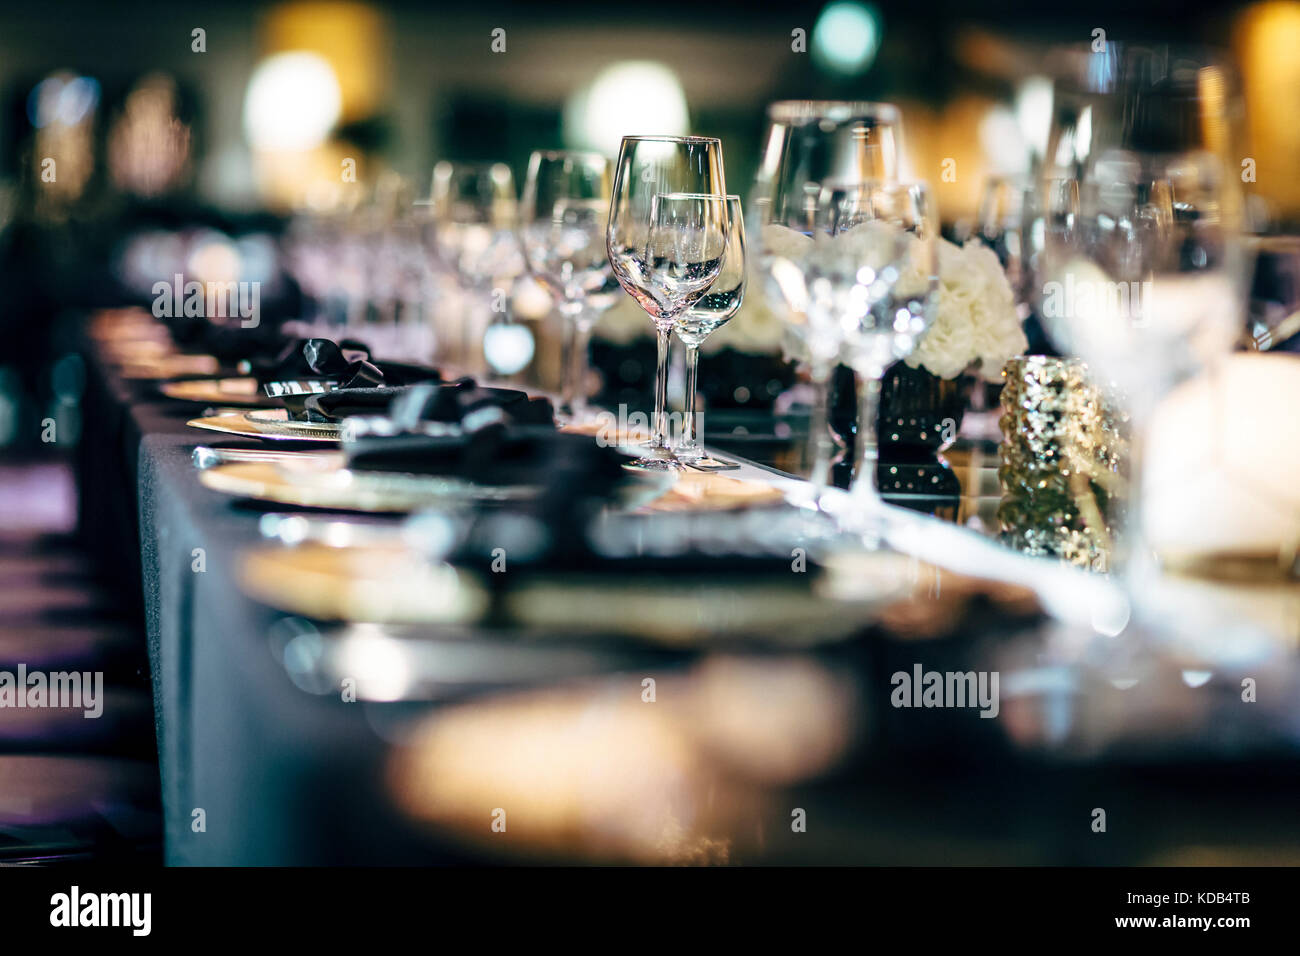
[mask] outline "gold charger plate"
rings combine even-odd
[[[880,617],[904,590],[897,580],[875,587],[870,599],[840,600],[824,584],[793,573],[788,580],[728,578],[700,584],[664,576],[533,575],[507,591],[500,606],[502,626],[524,629],[539,639],[546,634],[567,638],[619,635],[673,647],[691,646],[730,636],[751,638],[786,647],[804,647],[844,639]],[[401,543],[335,547],[312,541],[292,547],[265,544],[241,553],[237,575],[243,592],[272,608],[321,620],[367,622],[377,624],[431,624],[477,621],[488,608],[486,590],[471,572],[430,563]]]
[[[165,396],[176,399],[214,405],[239,405],[253,407],[267,407],[273,402],[262,393],[255,378],[249,377],[230,377],[224,378],[193,379],[163,383],[159,388]]]
[[[446,565],[435,565],[421,559],[400,544],[332,547],[316,542],[306,542],[293,548],[268,544],[244,552],[239,559],[238,578],[241,589],[251,597],[273,608],[321,620],[387,623],[455,623],[481,619],[488,606],[487,592],[471,575]]]
[[[275,418],[267,417],[260,420],[250,420],[245,413],[215,415],[192,419],[187,422],[189,426],[238,436],[275,440],[291,440],[325,442],[337,444],[339,440],[338,427],[314,423],[297,423],[288,421],[288,412],[284,409],[267,409],[266,414]]]
[[[220,371],[220,362],[212,355],[175,353],[152,356],[140,356],[123,359],[119,372],[123,378],[134,380],[149,379],[166,379],[189,375],[214,375]]]
[[[677,481],[665,494],[644,506],[644,510],[656,512],[685,512],[722,511],[779,505],[785,501],[783,493],[776,487],[762,482],[734,478],[724,475],[686,470],[678,473]]]
[[[521,486],[505,487],[482,486],[452,478],[394,473],[357,473],[317,459],[294,464],[259,462],[235,463],[211,467],[199,473],[200,480],[206,487],[240,497],[295,506],[370,513],[406,513],[424,508],[453,503],[520,500],[535,495],[535,489]]]

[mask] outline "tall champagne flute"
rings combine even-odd
[[[602,313],[614,304],[619,285],[611,267],[603,234],[608,216],[613,174],[613,163],[597,153],[564,151],[535,151],[531,157],[523,195],[520,232],[525,259],[531,274],[552,296],[565,322],[560,415],[567,422],[582,422],[586,411],[587,350],[590,332]]]
[[[699,347],[707,337],[731,319],[743,303],[747,282],[747,269],[743,213],[739,196],[727,196],[728,236],[724,255],[718,276],[705,294],[676,319],[676,336],[687,347],[686,370],[686,418],[683,439],[675,449],[677,459],[696,468],[716,470],[734,467],[731,463],[708,456],[700,443],[696,415]]]
[[[670,469],[678,466],[667,434],[666,403],[670,337],[676,318],[705,293],[720,271],[722,250],[710,246],[725,237],[725,181],[720,141],[713,137],[631,136],[623,138],[617,162],[606,235],[608,256],[618,281],[648,314],[656,329],[658,358],[652,435],[640,464],[647,468]]]
[[[830,380],[840,350],[839,329],[834,323],[818,322],[808,308],[809,292],[805,275],[823,182],[836,181],[843,183],[891,182],[897,180],[902,122],[897,107],[887,103],[836,101],[782,101],[769,105],[767,133],[750,207],[750,239],[756,246],[758,271],[764,280],[763,289],[803,350],[814,392],[809,429],[810,477],[817,500],[828,482],[833,443],[827,422]]]
[[[870,518],[878,509],[876,421],[882,377],[889,365],[911,353],[935,317],[938,287],[936,250],[938,219],[928,187],[920,183],[827,183],[819,198],[812,250],[807,259],[809,310],[814,322],[839,328],[840,359],[853,370],[858,382],[858,425],[854,474],[850,491],[860,516]]]

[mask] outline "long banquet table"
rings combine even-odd
[[[1145,696],[1126,696],[1078,656],[1053,662],[1072,631],[1042,612],[1047,601],[1008,580],[1034,577],[1008,556],[1005,574],[979,575],[1000,568],[995,546],[936,575],[922,593],[898,602],[851,639],[808,649],[631,645],[566,675],[563,662],[591,648],[573,637],[521,644],[500,635],[411,626],[395,633],[403,640],[555,657],[528,689],[547,698],[532,711],[510,707],[515,674],[429,699],[350,702],[302,689],[283,664],[285,640],[307,628],[327,636],[341,626],[303,620],[246,598],[238,583],[237,558],[260,534],[261,509],[201,487],[190,454],[211,438],[185,425],[196,409],[161,397],[153,382],[125,380],[92,341],[85,339],[88,380],[79,463],[83,532],[118,587],[141,595],[152,670],[168,864],[418,863],[463,860],[602,860],[643,862],[854,863],[1165,863],[1300,862],[1300,824],[1291,802],[1297,776],[1293,646],[1260,679],[1259,709],[1230,711],[1238,676],[1226,668],[1206,685],[1180,681],[1180,657],[1159,649],[1143,661]],[[890,705],[890,675],[917,667],[938,671],[1001,670],[1003,699],[999,719],[983,720],[969,711],[899,709]],[[443,775],[436,797],[462,803],[445,811],[416,793],[395,797],[394,752],[410,742],[399,731],[447,711],[438,757],[415,765]],[[608,704],[611,693],[639,701],[646,673],[660,680],[659,713],[671,713],[673,689],[728,703],[727,721],[699,712],[681,726]],[[673,840],[642,834],[618,816],[663,812],[673,813]],[[493,842],[497,791],[512,794],[523,820]],[[525,772],[533,732],[572,761]],[[956,537],[912,535],[937,563],[960,550]],[[558,744],[543,735],[548,713],[587,720]],[[1093,825],[1095,808],[1106,808],[1111,825],[1101,834]],[[939,528],[938,520],[917,516],[915,528]]]

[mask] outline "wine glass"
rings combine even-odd
[[[435,167],[431,197],[434,221],[434,240],[439,257],[454,269],[463,295],[458,361],[472,372],[479,365],[478,352],[486,326],[485,318],[504,307],[503,297],[493,283],[512,283],[526,268],[516,235],[517,203],[513,175],[505,163],[454,162],[442,161]]]
[[[882,379],[888,366],[911,353],[934,318],[938,289],[936,249],[938,219],[928,186],[921,183],[831,183],[824,184],[818,202],[812,248],[804,264],[809,293],[808,308],[812,323],[837,328],[840,360],[853,370],[858,384],[858,424],[854,476],[849,490],[860,517],[873,518],[881,506],[876,473],[877,460],[876,423]]]
[[[809,427],[810,476],[816,502],[829,482],[833,440],[827,423],[830,379],[841,347],[836,324],[817,322],[808,308],[809,296],[805,274],[806,257],[811,251],[822,182],[834,180],[844,183],[889,182],[897,180],[901,123],[898,108],[888,103],[833,101],[781,101],[769,106],[765,145],[750,206],[751,235],[757,244],[759,273],[764,278],[764,290],[776,309],[783,312],[789,331],[804,354],[814,392]]]
[[[747,283],[747,270],[743,215],[740,198],[734,195],[726,197],[727,241],[722,263],[717,277],[704,295],[677,317],[675,329],[678,338],[686,347],[686,392],[685,425],[682,440],[675,449],[677,459],[694,467],[709,470],[720,470],[736,467],[731,463],[708,456],[700,443],[696,414],[699,347],[708,336],[732,318],[742,305]]]
[[[566,151],[535,151],[530,158],[522,205],[521,244],[530,273],[551,294],[565,322],[560,415],[569,423],[583,422],[586,410],[587,351],[590,332],[602,313],[614,304],[619,285],[614,276],[603,235],[608,215],[613,173],[612,162],[597,153]]]
[[[1146,594],[1159,566],[1145,539],[1142,517],[1141,460],[1144,434],[1154,407],[1176,382],[1210,366],[1230,350],[1241,327],[1246,273],[1235,178],[1222,160],[1212,134],[1221,124],[1223,78],[1217,67],[1163,48],[1128,50],[1115,66],[1109,93],[1090,102],[1090,148],[1076,180],[1060,178],[1050,181],[1052,201],[1045,247],[1041,312],[1047,332],[1061,349],[1084,359],[1095,374],[1116,384],[1124,399],[1131,426],[1126,517],[1112,560],[1123,576],[1131,615],[1144,609],[1138,598]]]
[[[617,162],[606,235],[608,256],[618,281],[649,315],[657,331],[657,367],[652,435],[639,465],[654,469],[678,468],[668,437],[666,403],[670,337],[676,318],[702,296],[719,274],[726,233],[726,192],[720,140],[705,137],[631,136],[623,138]]]

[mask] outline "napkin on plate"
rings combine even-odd
[[[438,370],[415,364],[373,359],[367,346],[355,340],[335,341],[323,338],[296,339],[283,347],[272,362],[253,362],[251,370],[261,385],[276,382],[307,379],[332,381],[340,388],[355,388],[410,385],[418,382],[441,381]]]
[[[404,387],[387,386],[346,388],[307,397],[304,411],[310,421],[336,422],[353,415],[388,415],[401,428],[415,431],[422,422],[456,423],[495,420],[499,416],[489,413],[497,409],[501,421],[511,424],[553,427],[554,411],[549,399],[531,397],[521,390],[479,386],[472,378],[463,378],[453,382],[439,383],[428,382]]]
[[[627,458],[615,450],[602,447],[583,437],[562,434],[549,427],[508,425],[498,420],[472,430],[446,436],[406,435],[362,438],[346,445],[347,468],[359,471],[380,471],[453,477],[487,486],[523,486],[541,489],[561,484],[569,494],[598,495],[610,490],[625,474],[621,466]]]

